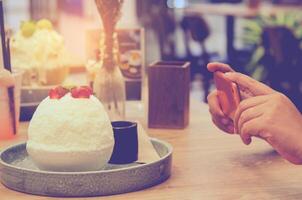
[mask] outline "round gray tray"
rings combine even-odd
[[[26,143],[19,144],[8,148],[0,154],[0,181],[7,187],[14,190],[27,193],[40,195],[62,197],[77,197],[110,195],[130,192],[146,188],[160,183],[168,179],[171,173],[172,155],[172,149],[171,145],[163,141],[156,139],[151,139],[153,145],[160,156],[159,160],[152,163],[145,164],[135,163],[124,165],[112,165],[108,164],[104,170],[85,172],[61,172],[41,171],[35,166],[28,156],[26,149]]]

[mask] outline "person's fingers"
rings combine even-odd
[[[248,96],[256,96],[270,94],[276,92],[276,91],[264,84],[255,80],[252,78],[246,75],[236,72],[228,72],[224,74],[225,76],[225,77],[234,82],[238,85],[241,93]]]
[[[227,132],[231,134],[234,134],[234,125],[232,121],[230,121],[230,122],[227,126]]]
[[[232,120],[226,116],[224,114],[221,109],[221,106],[220,106],[217,94],[217,90],[215,90],[209,94],[207,98],[209,106],[209,112],[210,112],[212,116],[212,120],[215,125],[220,129],[224,131],[229,133],[233,133],[234,132],[234,128]]]
[[[209,110],[212,115],[220,117],[224,117],[224,113],[222,111],[221,107],[219,103],[217,91],[218,90],[214,90],[214,91],[210,93],[207,97],[208,104],[209,106]]]
[[[237,130],[239,134],[241,134],[242,126],[249,121],[262,116],[263,114],[264,106],[256,106],[245,110],[245,111],[242,112],[239,118],[238,122],[236,126],[237,126]]]
[[[208,63],[207,68],[210,72],[220,71],[223,72],[231,72],[235,71],[228,65],[223,63],[215,62],[211,62],[213,63]]]
[[[234,133],[234,127],[232,121],[230,120],[225,123],[222,122],[224,121],[220,118],[216,118],[212,117],[212,120],[215,125],[221,130],[227,133],[232,134]]]
[[[288,141],[283,141],[283,144],[274,140],[274,138],[270,132],[265,131],[265,126],[267,126],[268,125],[263,123],[262,115],[261,117],[255,118],[243,124],[240,136],[243,142],[243,143],[247,145],[251,143],[252,140],[251,137],[257,137],[262,139],[269,143],[280,155],[291,162],[295,164],[300,164],[302,163],[301,159],[298,158],[301,157],[297,155],[300,150],[295,149],[291,147],[284,148],[284,145],[288,144]]]
[[[252,140],[251,137],[254,136],[262,138],[261,137],[261,117],[259,117],[248,121],[242,125],[240,136],[244,144],[248,145],[250,144]]]
[[[235,112],[234,119],[234,124],[235,132],[238,133],[238,122],[242,113],[246,110],[255,106],[260,105],[268,101],[269,100],[269,96],[267,95],[262,95],[260,96],[252,97],[244,100],[240,102],[240,103]]]
[[[234,131],[234,127],[232,119],[231,119],[227,117],[222,117],[224,118],[219,118],[217,119],[218,123],[222,124],[222,125],[227,133],[232,133],[233,135]]]

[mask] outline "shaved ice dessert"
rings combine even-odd
[[[106,165],[110,158],[113,150],[114,142],[113,130],[108,116],[102,104],[97,98],[93,96],[91,88],[84,86],[73,88],[69,91],[68,89],[59,86],[49,91],[49,96],[42,101],[35,112],[30,122],[28,131],[27,152],[35,164],[42,170],[55,171],[85,171],[100,170]]]

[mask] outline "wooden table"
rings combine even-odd
[[[243,145],[238,136],[224,134],[213,126],[208,111],[207,105],[195,101],[191,101],[190,122],[189,127],[183,130],[179,130],[147,129],[150,136],[159,138],[165,140],[174,146],[172,176],[168,180],[161,184],[141,191],[124,194],[105,197],[85,198],[78,199],[112,199],[116,200],[135,199],[151,200],[206,199],[248,199],[267,199],[271,200],[276,199],[302,199],[302,171],[301,167],[289,163],[281,158],[264,142],[258,139],[254,139],[253,143],[249,146]],[[10,190],[0,184],[0,200],[36,200],[55,199],[55,198],[36,196],[21,193]],[[131,111],[128,115],[130,119],[139,119],[146,128],[145,123],[142,104],[135,102],[131,102],[126,107]],[[0,148],[25,140],[28,123],[22,123],[20,133],[17,139],[13,141],[0,141]]]

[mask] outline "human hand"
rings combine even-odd
[[[291,162],[297,164],[302,164],[302,143],[298,142],[302,139],[302,116],[293,103],[284,95],[257,81],[245,75],[233,71],[228,65],[216,63],[214,64],[209,64],[208,67],[209,71],[215,71],[221,69],[225,72],[226,77],[237,84],[239,88],[242,100],[237,109],[235,115],[234,122],[223,114],[218,101],[217,95],[217,91],[213,91],[208,97],[209,106],[213,121],[219,128],[229,133],[238,133],[242,139],[243,142],[248,145],[252,142],[251,137],[253,136],[261,138],[268,142],[279,154]]]
[[[233,133],[234,131],[233,121],[227,116],[223,113],[218,100],[217,90],[216,89],[208,95],[207,99],[209,106],[209,110],[212,116],[212,120],[215,125],[219,128],[225,132],[229,133]],[[208,70],[211,72],[219,71],[224,72],[231,72],[235,71],[228,65],[223,63],[213,62],[215,63],[209,63],[207,66]]]
[[[254,80],[247,76],[234,72],[226,75],[231,81],[236,82],[242,91],[243,91],[250,96],[242,101],[241,101],[235,113],[234,124],[235,132],[239,134],[243,142],[248,145],[252,142],[251,137],[253,136],[261,138],[268,142],[280,155],[295,164],[302,164],[302,143],[300,143],[302,136],[302,116],[293,103],[284,95],[275,91],[263,84]]]
[[[15,83],[13,76],[8,70],[4,69],[0,69],[0,87],[10,87],[14,85]]]
[[[209,71],[213,72],[218,71],[226,72],[224,75],[233,74],[233,82],[237,83],[240,93],[241,99],[246,99],[251,97],[260,95],[269,94],[276,91],[263,84],[249,77],[239,73],[234,72],[234,71],[229,65],[221,63],[209,63],[207,67]],[[212,120],[215,125],[219,128],[225,132],[230,133],[234,133],[234,127],[233,120],[227,116],[223,113],[218,100],[217,91],[215,90],[209,94],[207,99],[209,106],[209,110],[212,116]]]
[[[221,72],[234,72],[234,70],[227,64],[216,62],[211,62],[213,63],[208,63],[207,68],[210,72],[220,71]]]

